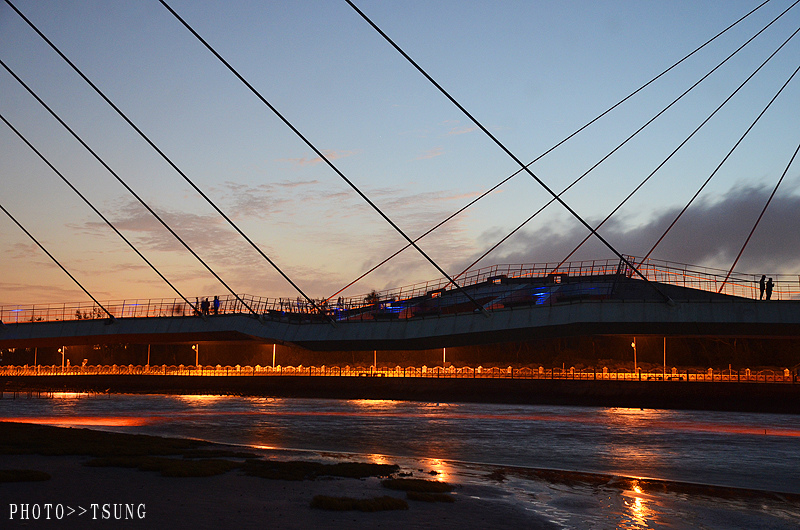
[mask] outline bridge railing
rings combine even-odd
[[[324,319],[310,303],[300,298],[273,298],[245,295],[229,296],[196,297],[191,304],[179,298],[118,300],[103,302],[103,307],[115,318],[173,317],[199,315],[205,306],[207,314],[254,313],[296,322],[311,322]],[[555,284],[567,278],[610,278],[622,276],[633,277],[634,271],[619,260],[570,261],[561,265],[557,263],[495,265],[470,271],[458,280],[462,286],[476,286],[482,284],[489,286],[488,295],[498,298],[513,292],[514,288],[503,282],[508,278],[542,279]],[[652,259],[644,261],[629,255],[628,259],[649,281],[707,291],[757,300],[760,296],[759,275],[734,274],[726,280],[726,271]],[[443,310],[438,301],[433,300],[435,295],[455,289],[444,280],[436,280],[365,295],[328,301],[320,300],[316,302],[325,314],[335,319],[357,319],[375,312],[383,312],[389,318],[394,310],[397,317],[402,310],[402,302],[428,299],[424,305],[433,315]],[[0,306],[0,322],[8,323],[65,321],[108,318],[106,312],[91,301],[74,303]],[[774,285],[772,300],[800,299],[800,277],[784,275],[772,275]],[[462,308],[457,306],[449,312],[473,311],[475,307],[466,305]],[[557,298],[548,299],[545,303],[560,303],[564,300]],[[408,312],[407,316],[414,316],[419,312]]]
[[[27,365],[23,366],[0,366],[0,375],[11,376],[139,375],[145,376],[276,376],[313,377],[384,377],[449,378],[528,379],[542,379],[588,381],[671,381],[719,383],[772,383],[797,384],[797,375],[788,369],[769,369],[756,371],[751,369],[731,370],[708,370],[633,371],[590,368],[580,370],[576,369],[519,367],[477,367],[461,366],[408,367],[336,366],[232,366],[145,365],[76,365],[72,366],[42,365],[36,366]]]
[[[734,273],[726,281],[727,271],[723,270],[655,259],[643,260],[634,256],[626,256],[626,260],[633,265],[650,281],[714,292],[730,295],[754,299],[759,299],[759,275]],[[499,264],[470,271],[456,279],[463,288],[502,278],[543,278],[565,275],[569,277],[608,276],[620,274],[630,277],[637,277],[632,269],[616,259],[574,261],[561,264],[557,262],[520,264]],[[439,290],[454,290],[454,286],[444,279],[440,279],[372,293],[380,300],[404,300]],[[767,274],[774,282],[772,300],[800,299],[800,276],[790,275]],[[370,295],[364,295],[346,300],[351,306],[356,306]]]

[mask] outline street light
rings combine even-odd
[[[65,356],[65,346],[63,346],[57,350],[61,354],[62,358],[62,366],[61,364],[62,372],[64,368]]]
[[[196,353],[196,358],[195,367],[199,366],[199,344],[194,344],[193,346],[192,344],[192,348]]]
[[[635,336],[631,345],[633,349],[634,357],[634,372],[638,374],[637,359],[636,345],[636,341]]]

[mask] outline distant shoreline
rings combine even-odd
[[[73,376],[6,376],[0,379],[0,388],[7,399],[12,393],[45,392],[83,392],[129,394],[207,394],[336,399],[385,399],[405,401],[462,402],[670,409],[707,410],[800,414],[800,384],[778,383],[761,383],[662,381],[603,381],[482,379],[349,377],[329,376],[239,376],[233,377],[199,376],[77,375]]]

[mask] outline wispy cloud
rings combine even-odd
[[[60,301],[72,301],[85,299],[85,295],[77,286],[73,288],[63,288],[49,283],[41,285],[34,283],[0,282],[0,290],[3,294],[5,300],[0,300],[0,305],[8,306],[15,305],[27,305],[33,303]],[[7,319],[5,323],[11,323]]]
[[[478,126],[463,126],[461,127],[453,127],[450,131],[446,133],[446,136],[451,136],[465,134],[478,130]]]
[[[462,193],[450,195],[442,195],[435,198],[435,200],[440,202],[471,199],[481,195],[484,191],[471,191],[473,192]],[[503,190],[494,190],[491,194],[501,193]]]
[[[323,162],[322,157],[317,157],[309,158],[304,157],[300,158],[284,158],[278,159],[278,161],[291,163],[293,165],[300,167],[313,166]],[[324,157],[331,161],[356,155],[361,151],[357,150],[341,151],[331,150],[322,150]]]
[[[201,214],[162,208],[153,208],[156,212],[173,231],[190,247],[203,257],[210,256],[212,260],[231,261],[237,254],[233,249],[247,244],[230,229],[222,218],[214,213]],[[136,202],[130,201],[116,208],[116,213],[112,221],[117,228],[126,235],[142,252],[168,252],[189,253],[182,244],[148,212]],[[108,234],[108,229],[104,223],[91,221],[75,227],[76,230],[94,231],[98,234]]]
[[[421,154],[414,159],[417,160],[421,160],[434,158],[440,156],[444,153],[444,147],[435,147]]]
[[[37,258],[44,255],[39,247],[32,243],[14,243],[8,251],[10,259],[18,259],[20,260]]]

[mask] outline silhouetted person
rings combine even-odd
[[[773,282],[772,278],[769,278],[766,284],[766,300],[770,300],[773,290],[774,285]]]
[[[210,309],[210,304],[208,300],[208,298],[204,298],[204,299],[201,303],[201,310],[203,315],[209,315]]]
[[[201,306],[198,298],[196,296],[196,299],[194,307],[194,311],[193,311],[195,316],[199,316],[201,313]]]
[[[215,296],[213,302],[213,306],[214,314],[216,315],[219,313],[220,303],[218,296]]]
[[[766,280],[766,276],[764,275],[763,274],[759,282],[760,291],[760,295],[759,299],[762,300],[764,296]]]

